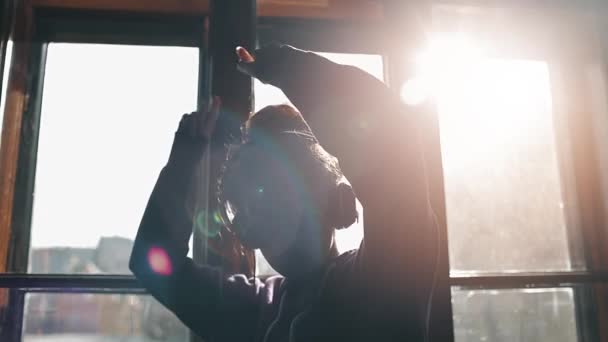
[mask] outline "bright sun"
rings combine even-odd
[[[406,104],[415,105],[433,98],[439,112],[442,131],[442,139],[448,139],[451,145],[458,144],[465,151],[471,148],[495,147],[507,143],[529,143],[531,137],[522,135],[533,134],[535,126],[548,123],[547,119],[551,120],[551,98],[547,63],[540,61],[489,58],[484,48],[465,35],[458,33],[434,35],[425,50],[415,56],[416,76],[404,84],[401,93],[402,99]]]

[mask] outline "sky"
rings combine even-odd
[[[50,44],[48,54],[43,96],[37,168],[36,172],[31,244],[32,248],[52,246],[94,247],[101,236],[120,236],[134,238],[149,195],[162,166],[166,163],[175,130],[182,114],[196,110],[198,67],[198,49],[192,48],[66,44]]]

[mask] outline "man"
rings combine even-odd
[[[174,312],[185,323],[202,337],[221,341],[421,341],[425,338],[427,318],[436,262],[436,229],[429,202],[418,128],[420,117],[407,111],[393,93],[381,82],[357,68],[336,64],[318,55],[288,46],[274,45],[256,51],[254,56],[242,48],[237,48],[240,70],[265,82],[279,87],[299,110],[286,106],[268,106],[248,119],[242,145],[229,155],[220,186],[220,207],[225,208],[228,231],[248,249],[259,248],[269,262],[282,276],[263,280],[238,274],[225,274],[221,269],[197,265],[186,257],[193,216],[186,209],[195,168],[212,133],[219,111],[219,99],[215,99],[212,111],[184,116],[177,132],[169,161],[161,173],[141,223],[131,258],[130,268],[152,295]],[[354,193],[342,175],[348,178],[365,210],[364,239],[359,249],[338,255],[334,241],[334,230],[350,225],[356,218]]]

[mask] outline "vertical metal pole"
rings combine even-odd
[[[226,145],[231,139],[239,135],[241,125],[248,117],[253,107],[252,99],[253,83],[251,78],[239,72],[236,68],[237,58],[234,50],[238,45],[252,50],[256,43],[256,0],[210,0],[210,15],[207,21],[205,37],[202,50],[199,96],[199,110],[210,102],[212,96],[220,96],[222,101],[222,112],[217,124],[216,130],[202,166],[203,194],[206,194],[198,207],[205,212],[203,226],[195,230],[193,236],[194,245],[193,252],[196,262],[219,266],[224,264],[220,256],[208,252],[208,240],[212,232],[218,230],[218,223],[213,220],[213,213],[217,210],[216,190],[218,176],[226,155]],[[199,340],[193,336],[192,341]]]
[[[256,27],[256,0],[218,0],[210,2],[211,8],[208,29],[207,49],[203,61],[207,75],[203,75],[200,96],[200,101],[203,106],[211,100],[211,96],[220,96],[222,101],[222,113],[218,121],[215,134],[203,166],[206,180],[203,185],[208,196],[201,204],[201,208],[205,208],[207,213],[213,213],[216,208],[216,186],[220,168],[225,156],[225,145],[233,137],[238,136],[240,126],[248,117],[252,109],[252,78],[241,73],[236,68],[237,58],[235,52],[236,46],[243,46],[251,50],[255,47]],[[194,234],[195,243],[194,256],[199,261],[211,264],[220,265],[221,261],[209,254],[205,248],[206,244],[205,231],[213,231],[216,223],[210,218],[214,215],[204,215],[206,223],[204,231]]]

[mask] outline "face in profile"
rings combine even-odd
[[[297,173],[290,169],[290,164],[275,154],[260,146],[245,144],[239,148],[239,154],[231,169],[224,176],[224,205],[231,228],[239,237],[244,246],[253,249],[261,249],[264,253],[277,256],[282,254],[294,243],[304,212],[304,207],[302,200],[303,183],[297,178]]]
[[[220,202],[230,229],[235,232],[245,247],[260,250],[275,269],[284,275],[295,275],[315,269],[324,263],[330,253],[334,228],[349,226],[356,218],[352,188],[350,193],[353,210],[348,215],[346,224],[342,218],[341,210],[332,207],[332,203],[346,203],[350,200],[337,199],[332,201],[332,193],[336,193],[337,183],[342,177],[337,161],[322,148],[301,116],[293,107],[282,105],[265,107],[246,123],[243,143],[232,150],[225,166],[220,186]]]

